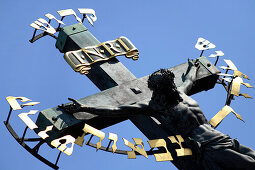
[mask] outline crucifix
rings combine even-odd
[[[36,29],[34,35],[38,29],[44,30],[44,33],[32,38],[30,41],[33,42],[47,34],[57,39],[56,46],[62,54],[64,52],[64,57],[67,62],[75,71],[86,75],[102,92],[73,101],[82,106],[87,106],[95,108],[102,106],[120,107],[124,105],[133,105],[139,102],[152,99],[155,91],[155,89],[151,91],[154,87],[148,85],[148,81],[160,72],[155,72],[150,76],[146,76],[141,78],[137,78],[125,67],[116,59],[116,56],[123,55],[134,60],[138,59],[139,52],[127,37],[120,37],[115,40],[101,43],[94,37],[82,23],[86,17],[92,25],[96,18],[94,11],[90,9],[78,9],[83,16],[82,20],[71,10],[57,11],[62,18],[60,21],[50,14],[44,15],[49,18],[49,22],[41,18],[30,25]],[[153,114],[147,115],[143,113],[131,116],[123,116],[113,117],[115,116],[103,117],[92,113],[80,111],[70,114],[66,108],[57,106],[57,107],[47,109],[40,112],[36,122],[37,128],[33,129],[38,134],[49,127],[51,127],[45,140],[48,144],[54,144],[55,139],[61,139],[61,137],[70,135],[77,139],[84,134],[84,123],[98,129],[102,129],[129,119],[149,140],[170,138],[171,141],[177,141],[169,137],[180,135],[175,133],[175,129],[166,129],[164,121],[159,115]],[[202,56],[202,52],[200,57],[196,59],[191,63],[190,61],[173,67],[168,69],[161,70],[162,74],[172,74],[171,80],[175,88],[182,87],[187,81],[187,76],[191,70],[197,67],[196,76],[192,80],[193,85],[186,89],[182,97],[184,101],[191,95],[199,92],[213,88],[217,81],[220,71],[206,57]],[[196,160],[193,156],[181,157],[176,156],[171,162],[179,169],[203,169],[203,165]],[[224,144],[229,144],[232,148],[231,138],[215,131],[209,125],[205,118],[201,124],[207,123],[204,127],[196,129],[196,133],[202,133],[203,129],[207,132],[214,131],[208,142],[213,142],[212,137],[219,135],[220,139],[224,139]],[[66,15],[74,15],[76,19],[79,23],[61,28],[62,20]],[[208,40],[201,39],[196,46],[202,49],[213,46]],[[50,26],[50,22],[54,18],[60,25],[55,29]],[[156,84],[156,90],[161,89],[160,84]],[[58,38],[53,34],[57,31],[59,31]],[[183,139],[177,137],[179,141],[177,143],[181,143]],[[64,104],[72,107],[72,104]],[[215,144],[212,148],[219,145]],[[172,145],[167,143],[168,147]]]
[[[65,58],[74,70],[86,75],[102,92],[77,100],[83,104],[96,107],[97,106],[107,105],[116,106],[134,103],[146,99],[150,99],[152,94],[147,85],[148,76],[137,78],[124,66],[115,58],[105,61],[97,62],[89,66],[89,69],[79,69],[80,63],[77,64],[74,60],[75,55],[81,57],[81,60],[85,58],[88,52],[80,50],[89,47],[96,47],[101,43],[80,23],[62,28],[57,39],[56,46],[62,53],[65,53]],[[52,131],[48,133],[50,137],[45,140],[50,141],[64,135],[69,134],[75,137],[81,136],[81,129],[83,128],[84,122],[98,129],[102,129],[123,121],[129,117],[118,118],[114,117],[108,118],[103,118],[97,115],[89,114],[75,117],[65,112],[57,107],[41,111],[36,122],[39,128],[34,130],[37,132],[43,130],[50,125],[55,125]],[[188,93],[191,95],[201,91],[213,88],[217,80],[219,71],[211,62],[204,57],[199,57],[196,62],[200,63],[200,68],[197,75],[196,84]],[[177,134],[166,132],[161,126],[161,122],[156,117],[140,115],[129,118],[134,125],[149,139],[158,139]],[[171,68],[176,77],[175,82],[177,86],[184,82],[184,75],[188,69],[188,62]],[[189,157],[179,157],[172,161],[175,166],[180,169],[196,168],[196,163]],[[124,48],[127,43],[131,50],[132,44],[123,36],[120,42],[127,41],[123,46]],[[105,52],[114,51],[112,46],[105,43],[107,47],[104,47]],[[100,46],[99,45],[98,50],[102,50]],[[134,57],[139,56],[136,53]]]

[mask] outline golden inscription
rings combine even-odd
[[[43,139],[45,139],[50,136],[46,133],[52,130],[53,126],[52,124],[51,126],[47,126],[45,130],[44,131],[40,131],[38,134],[38,136],[39,136]]]
[[[242,78],[238,77],[237,77],[235,78],[234,78],[232,82],[231,93],[232,94],[236,96],[239,96],[240,88],[241,83],[243,83],[243,82]]]
[[[85,133],[89,133],[94,135],[95,136],[99,137],[100,139],[98,143],[96,143],[97,149],[97,150],[101,147],[101,143],[102,141],[105,137],[105,133],[93,127],[88,125],[89,124],[85,124],[83,130]]]
[[[6,98],[6,99],[14,111],[15,110],[21,110],[22,108],[18,102],[17,103],[17,99],[21,100],[21,102],[26,102],[31,101],[31,100],[25,97],[17,97],[9,96],[7,97]]]
[[[187,148],[183,148],[182,144],[180,144],[184,142],[184,140],[181,135],[176,135],[176,136],[178,140],[176,140],[175,136],[172,136],[168,137],[172,143],[177,143],[180,147],[180,149],[176,149],[177,155],[178,156],[183,156],[192,155],[192,153],[191,149]]]
[[[173,159],[171,153],[168,151],[165,140],[163,139],[156,139],[154,140],[149,140],[148,142],[151,148],[162,147],[164,147],[166,151],[167,152],[163,153],[154,154],[156,161],[172,161]]]
[[[39,111],[37,110],[31,110],[27,113],[22,113],[18,115],[23,122],[32,130],[36,128],[38,128],[38,126],[27,116],[30,114],[34,115],[35,114]]]
[[[227,105],[225,106],[208,122],[214,127],[217,127],[220,122],[230,113],[232,113],[230,112],[234,113],[237,118],[243,121],[243,120],[240,115],[235,112],[230,106]]]
[[[109,60],[117,56],[124,55],[128,58],[132,58],[133,60],[137,60],[139,57],[139,53],[135,46],[125,37],[120,37],[117,39],[112,41],[108,41],[95,46],[86,47],[79,50],[74,51],[70,51],[66,53],[65,53],[64,57],[67,62],[72,68],[74,71],[79,72],[82,74],[88,74],[92,64],[96,63],[96,62]]]
[[[111,133],[109,133],[109,135],[108,139],[112,141],[113,141],[113,143],[112,148],[114,154],[117,149],[116,143],[118,139],[118,138],[117,134]]]
[[[57,11],[60,16],[63,17],[70,15],[74,15],[77,21],[81,23],[83,22],[81,20],[72,9],[65,9],[67,10],[63,10]]]
[[[85,133],[83,133],[80,137],[79,135],[75,141],[75,145],[76,144],[82,147],[83,146]]]
[[[75,140],[75,138],[70,135],[67,135],[58,139],[53,140],[51,143],[51,145],[57,148],[62,152],[63,152],[69,156],[72,154]],[[71,143],[71,147],[67,147],[67,143],[68,144]]]
[[[146,151],[144,149],[144,145],[142,141],[142,139],[138,138],[133,138],[133,139],[135,143],[135,145],[124,138],[123,137],[124,143],[124,144],[132,149],[132,151],[127,151],[128,155],[128,158],[131,159],[135,159],[136,157],[135,151],[139,153],[145,157],[148,158]],[[141,148],[136,145],[139,145],[143,148]]]
[[[234,70],[234,76],[237,76],[241,78],[243,75],[243,78],[245,78],[249,80],[248,76],[237,70]]]

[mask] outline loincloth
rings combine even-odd
[[[190,137],[191,137],[191,139],[197,142],[199,142],[198,143],[203,151],[212,151],[229,148],[232,148],[234,144],[233,145],[233,140],[227,135],[225,135],[222,133],[214,129],[208,124],[203,124],[193,130]]]

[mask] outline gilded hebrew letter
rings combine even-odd
[[[243,84],[243,82],[242,78],[238,77],[237,77],[235,78],[234,78],[232,82],[231,93],[232,94],[236,96],[239,96],[240,88],[242,82]]]
[[[232,82],[231,93],[232,94],[238,96],[239,96],[240,88],[241,84],[246,86],[248,88],[253,88],[253,86],[252,86],[248,83],[244,83],[241,77],[238,76],[234,78]]]
[[[157,139],[153,140],[149,140],[148,142],[151,148],[162,147],[164,147],[166,151],[166,153],[154,154],[154,155],[156,159],[156,161],[172,161],[173,159],[171,153],[168,151],[165,140],[163,139]]]
[[[18,115],[23,122],[24,122],[31,130],[37,128],[39,127],[27,116],[30,114],[34,115],[34,114],[38,112],[38,110],[30,110],[30,112],[28,113],[22,113]]]
[[[101,143],[102,141],[105,137],[105,133],[97,129],[92,127],[87,124],[85,124],[83,130],[85,133],[89,133],[94,135],[95,136],[99,137],[100,139],[98,143],[96,143],[97,149],[97,150],[101,147]]]
[[[135,159],[136,157],[135,151],[139,153],[145,157],[148,158],[146,151],[144,149],[144,145],[142,141],[142,139],[138,138],[133,138],[133,139],[135,143],[135,145],[124,138],[123,137],[124,143],[124,144],[132,149],[132,151],[127,151],[128,155],[128,158],[131,159]],[[143,147],[141,148],[136,145],[140,145]]]
[[[55,34],[56,32],[56,31],[45,19],[41,18],[40,18],[36,21],[35,21],[31,24],[29,25],[32,27],[36,29],[41,30],[50,34]]]
[[[77,137],[75,141],[76,144],[82,147],[83,146],[85,133],[81,134],[83,135]]]
[[[43,139],[45,139],[50,136],[47,134],[47,132],[52,130],[53,126],[52,124],[51,126],[47,126],[45,130],[44,131],[40,131],[38,134],[38,136],[39,136]]]
[[[93,9],[90,9],[78,8],[79,12],[85,16],[88,20],[91,25],[93,26],[94,23],[97,19],[95,12]],[[93,16],[88,16],[88,14],[91,14]]]
[[[44,15],[48,18],[49,18],[49,20],[55,19],[53,20],[55,20],[60,24],[65,25],[63,22],[55,18],[56,17],[49,13]]]
[[[176,140],[175,136],[172,136],[168,137],[172,143],[177,143],[180,147],[180,149],[175,149],[177,153],[177,156],[183,156],[192,155],[192,153],[191,149],[187,148],[183,148],[182,144],[180,144],[184,142],[184,140],[181,135],[176,135],[176,136],[178,140]]]
[[[245,93],[241,93],[238,95],[243,96],[246,98],[252,98],[252,97]]]
[[[214,127],[217,127],[220,122],[230,113],[233,112],[237,118],[243,121],[243,120],[240,115],[235,112],[230,106],[227,105],[225,106],[208,122]]]
[[[108,139],[112,141],[113,141],[113,143],[112,147],[113,153],[117,150],[116,141],[117,143],[118,137],[117,135],[113,133],[109,133],[109,135]]]
[[[63,152],[69,156],[72,154],[75,140],[75,138],[70,135],[67,135],[58,139],[53,140],[51,143],[51,145],[57,148],[62,152]],[[71,147],[67,147],[67,143],[68,144],[71,143]]]
[[[197,42],[195,46],[195,48],[197,48],[199,50],[206,50],[211,49],[217,47],[215,45],[211,43],[207,40],[203,38],[198,38]]]
[[[29,106],[33,106],[39,104],[41,102],[27,102],[29,103],[22,104],[21,107]]]
[[[215,50],[216,54],[212,54],[208,57],[213,58],[223,56],[224,56],[224,53],[221,51],[216,51]]]
[[[22,108],[20,105],[17,101],[18,98],[19,100],[20,98],[21,102],[26,102],[31,101],[31,100],[25,97],[17,97],[10,96],[6,97],[6,99],[14,111],[15,110],[21,110]]]
[[[241,84],[246,86],[248,88],[253,88],[253,86],[252,86],[248,83],[244,83],[242,82]]]
[[[249,77],[241,72],[237,70],[234,70],[234,76],[242,77],[242,75],[244,79],[245,78],[249,80]]]
[[[81,23],[83,22],[81,20],[72,9],[66,9],[68,10],[63,10],[57,11],[60,16],[63,17],[71,15],[74,15],[77,21]]]
[[[223,60],[227,63],[228,67],[226,67],[226,69],[233,70],[237,70],[237,68],[234,63],[230,60],[225,59]]]

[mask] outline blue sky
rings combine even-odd
[[[254,53],[255,23],[254,19],[255,13],[255,2],[251,0],[227,0],[223,1],[217,0],[209,2],[200,0],[186,1],[165,0],[159,1],[139,1],[135,0],[123,1],[112,0],[106,1],[95,0],[91,1],[69,1],[65,0],[59,1],[28,1],[5,1],[1,3],[0,15],[2,24],[0,28],[1,36],[1,77],[0,120],[5,121],[10,107],[4,97],[11,96],[23,96],[42,103],[32,109],[42,110],[53,107],[66,102],[68,97],[78,99],[99,92],[99,91],[87,77],[74,72],[65,61],[62,54],[55,48],[55,40],[50,37],[43,38],[32,44],[28,41],[32,36],[34,30],[29,25],[38,18],[44,18],[45,13],[50,13],[59,18],[56,11],[71,8],[78,14],[77,8],[91,8],[95,10],[98,19],[92,28],[86,21],[85,25],[98,40],[102,42],[115,39],[121,36],[125,36],[130,39],[140,52],[140,57],[138,61],[129,60],[122,56],[117,58],[138,78],[149,74],[160,68],[168,68],[186,62],[188,58],[195,58],[199,57],[200,52],[194,48],[197,38],[202,37],[210,41],[216,45],[215,50],[206,51],[203,55],[208,56],[216,50],[222,50],[226,55],[222,58],[232,60],[240,71],[250,76],[251,81],[243,80],[255,86],[254,62],[255,64]],[[130,160],[125,156],[102,152],[86,146],[82,148],[76,145],[71,156],[62,155],[59,162],[60,169],[66,170],[75,168],[104,170],[109,169],[115,170],[122,169],[176,169],[170,162],[156,162],[154,156],[149,156],[149,158],[139,157],[135,160]],[[231,103],[231,107],[244,118],[245,123],[237,120],[233,114],[228,115],[217,129],[233,138],[238,138],[241,143],[255,149],[254,143],[255,139],[254,132],[255,127],[254,100],[239,97]],[[2,122],[0,126],[1,137],[0,148],[2,152],[0,161],[1,165],[0,169],[6,170],[23,169],[50,169],[31,155],[16,142],[8,132]],[[225,104],[226,93],[221,85],[216,85],[214,89],[194,95],[193,98],[197,100],[209,121]],[[129,120],[103,130],[106,134],[111,132],[119,135],[118,148],[128,150],[121,140],[122,136],[132,142],[132,137],[142,138],[145,144],[145,148],[150,149],[146,138]],[[25,127],[23,122],[16,116],[22,111],[14,111],[10,120],[14,127],[20,135]],[[46,155],[50,160],[54,161],[58,153],[56,149],[52,150],[45,145],[41,148],[40,152]],[[254,89],[248,89],[242,86],[241,91],[255,97]],[[77,22],[72,18],[65,24],[70,25]],[[221,58],[219,65],[226,65]],[[34,121],[38,116],[30,116]],[[28,135],[36,135],[31,130]],[[30,107],[23,111],[29,111]]]

